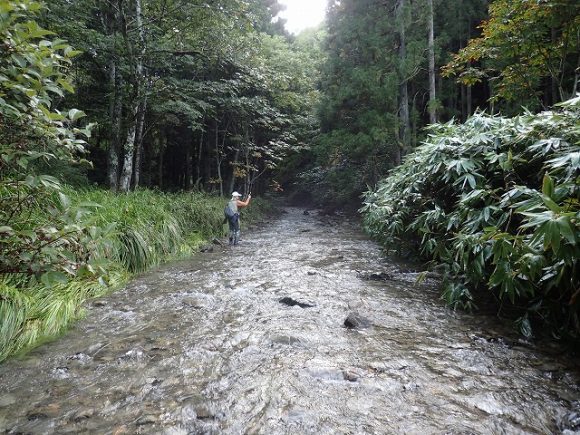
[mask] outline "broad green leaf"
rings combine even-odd
[[[68,116],[71,121],[75,121],[81,118],[86,116],[86,115],[83,111],[75,109],[71,109],[68,113]]]
[[[542,193],[546,196],[550,198],[552,198],[554,193],[554,184],[552,178],[547,174],[545,174],[543,178]]]

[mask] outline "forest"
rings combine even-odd
[[[388,251],[420,262],[443,276],[443,298],[453,308],[473,309],[491,299],[528,337],[542,333],[577,341],[580,334],[580,123],[580,6],[575,0],[328,0],[326,22],[296,35],[286,32],[278,0],[0,0],[0,360],[55,336],[82,315],[85,301],[123,286],[133,275],[166,261],[191,256],[204,242],[223,235],[223,205],[233,190],[259,197],[244,218],[250,224],[274,208],[268,197],[281,196],[289,203],[325,208],[331,212],[360,209],[366,231]]]

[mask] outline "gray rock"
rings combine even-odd
[[[344,380],[351,382],[357,382],[360,376],[359,375],[359,374],[352,370],[344,370],[343,373]]]
[[[291,346],[295,344],[300,344],[301,340],[298,338],[288,335],[275,335],[271,337],[271,342],[274,344],[278,344]]]
[[[367,328],[371,326],[371,321],[357,313],[353,312],[348,315],[344,322],[344,327],[351,329],[363,329]]]
[[[290,306],[298,306],[302,308],[309,308],[314,306],[314,305],[301,302],[289,297],[284,297],[279,300],[280,303]]]
[[[202,420],[206,419],[210,419],[215,418],[213,414],[210,410],[207,405],[200,404],[202,405],[196,405],[194,409],[197,419],[202,419]]]
[[[141,426],[146,425],[153,424],[157,423],[158,419],[155,415],[144,415],[137,420],[136,423],[137,426]]]

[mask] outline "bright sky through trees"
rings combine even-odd
[[[280,0],[279,3],[286,6],[286,10],[280,13],[280,17],[287,19],[286,28],[289,32],[296,34],[305,29],[310,27],[314,27],[321,23],[324,19],[327,2],[327,0]]]

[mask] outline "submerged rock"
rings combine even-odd
[[[394,276],[391,274],[383,271],[381,272],[368,272],[362,273],[364,272],[357,271],[358,275],[359,278],[364,280],[377,281],[384,281],[393,280]]]
[[[194,409],[197,419],[205,420],[214,418],[213,414],[210,410],[208,406],[204,405],[196,405]]]
[[[286,305],[291,306],[298,306],[302,308],[307,308],[314,307],[314,305],[301,302],[289,297],[285,297],[281,299],[280,298],[279,302]]]
[[[271,342],[274,344],[278,344],[291,346],[296,344],[300,344],[301,342],[302,341],[298,338],[288,335],[275,335],[271,337]]]
[[[146,425],[153,424],[157,423],[158,419],[156,416],[152,415],[144,415],[137,420],[136,423],[137,426],[141,426]]]
[[[364,317],[357,313],[352,312],[348,316],[344,322],[344,327],[351,329],[362,329],[367,328],[371,326],[370,320]]]
[[[80,409],[72,418],[72,421],[77,422],[79,422],[83,420],[91,418],[95,413],[95,410],[91,408]]]

